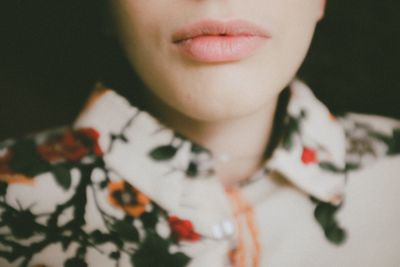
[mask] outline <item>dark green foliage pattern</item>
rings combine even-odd
[[[85,223],[85,209],[87,201],[87,192],[94,191],[97,185],[91,178],[94,169],[101,169],[106,175],[105,180],[98,183],[104,189],[110,181],[109,174],[102,157],[91,152],[87,154],[84,161],[65,161],[54,163],[49,163],[37,152],[35,139],[26,138],[7,148],[14,153],[10,166],[13,173],[24,174],[27,178],[34,179],[37,175],[50,172],[59,186],[64,190],[70,189],[72,185],[71,169],[79,170],[81,176],[72,196],[64,202],[57,205],[55,211],[49,214],[35,214],[31,211],[31,207],[22,207],[16,208],[8,204],[4,197],[7,193],[8,184],[2,181],[0,183],[0,231],[0,257],[7,259],[10,263],[19,260],[21,267],[28,266],[33,257],[47,247],[54,244],[60,244],[65,252],[73,244],[78,245],[75,255],[65,261],[64,267],[80,267],[88,266],[85,259],[88,249],[94,249],[103,244],[110,243],[115,246],[116,250],[107,255],[118,267],[122,252],[127,254],[130,258],[135,267],[185,266],[191,259],[182,253],[169,254],[169,246],[174,245],[179,245],[172,236],[164,238],[158,235],[155,229],[161,217],[167,220],[168,214],[154,203],[151,203],[152,209],[143,213],[139,218],[133,218],[128,214],[121,220],[109,215],[96,203],[104,223],[107,227],[106,233],[99,230],[87,233],[84,229]],[[162,148],[154,153],[157,158],[162,159],[173,154],[174,150],[170,148]],[[145,229],[145,236],[141,237],[138,230],[134,224],[135,219],[141,220]],[[67,221],[60,224],[60,217],[69,209],[73,209],[73,216]],[[33,236],[41,236],[40,241],[35,241],[25,245],[24,241]],[[129,244],[136,244],[137,249],[133,249]],[[41,219],[45,218],[45,224]]]

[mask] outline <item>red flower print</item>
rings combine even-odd
[[[108,183],[109,197],[109,201],[112,205],[121,209],[133,217],[137,218],[145,212],[146,205],[150,204],[150,200],[148,197],[125,181],[121,180],[122,181],[112,182]]]
[[[82,128],[78,130],[78,133],[82,134],[82,135],[87,137],[92,143],[93,152],[98,156],[101,156],[103,153],[98,142],[100,137],[100,135],[98,131],[92,128]]]
[[[304,147],[303,150],[302,154],[301,159],[304,164],[309,164],[318,163],[317,155],[316,151],[308,147]]]
[[[68,130],[63,133],[64,134],[53,136],[46,142],[44,144],[38,145],[37,150],[40,155],[48,162],[55,162],[65,160],[74,161],[78,161],[88,154],[93,153],[98,156],[103,155],[98,143],[99,135],[96,130],[89,128],[84,128],[75,131],[71,130]]]
[[[169,220],[169,224],[173,234],[177,240],[179,240],[196,241],[200,239],[200,235],[194,231],[193,225],[191,221],[187,220],[183,220],[179,218],[176,216],[171,216],[167,219]]]

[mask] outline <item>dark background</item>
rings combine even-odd
[[[129,85],[129,74],[126,70],[126,64],[114,40],[106,32],[99,0],[0,0],[0,140],[12,136],[19,136],[46,128],[68,124],[75,118],[96,80],[114,79]],[[319,26],[310,52],[300,72],[300,76],[312,87],[319,98],[335,112],[351,111],[377,114],[400,118],[399,48],[400,44],[400,0],[328,0],[327,12],[324,20]]]

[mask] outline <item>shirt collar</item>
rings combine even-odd
[[[346,161],[345,163],[346,143],[344,130],[338,119],[336,119],[325,105],[315,97],[311,90],[306,84],[299,80],[294,80],[291,84],[290,88],[291,92],[291,98],[288,105],[284,133],[280,144],[274,152],[270,161],[266,162],[266,167],[279,172],[294,184],[310,195],[322,201],[337,204],[341,202],[344,193],[345,179],[345,173]]]
[[[111,89],[100,88],[96,89],[76,121],[74,127],[93,127],[100,132],[100,145],[105,152],[104,159],[111,171],[122,177],[147,195],[155,202],[167,210],[196,222],[198,231],[212,235],[209,223],[222,222],[231,215],[228,201],[224,194],[224,188],[212,172],[213,159],[211,153],[165,126],[145,111],[141,111]],[[267,170],[280,173],[293,184],[306,193],[322,201],[337,204],[341,201],[345,183],[345,135],[340,123],[336,120],[323,103],[318,100],[304,83],[296,79],[290,85],[291,94],[284,124],[284,133],[279,144],[263,167]],[[207,212],[207,216],[202,216],[202,211]]]

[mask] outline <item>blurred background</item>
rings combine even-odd
[[[76,116],[96,81],[101,80],[115,80],[128,87],[130,73],[126,71],[126,63],[113,37],[108,34],[98,0],[1,0],[0,7],[0,140],[12,136],[16,137],[44,129],[71,123]],[[304,80],[313,88],[318,97],[337,113],[347,111],[370,113],[400,118],[400,69],[398,65],[400,61],[400,0],[329,0],[325,19],[319,24],[313,44],[299,75]]]

